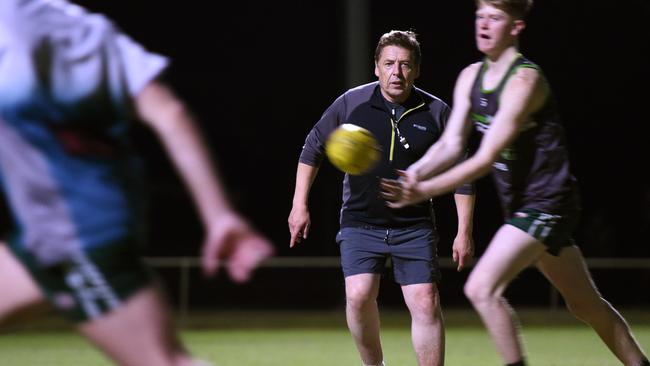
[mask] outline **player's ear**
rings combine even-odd
[[[375,60],[375,65],[374,72],[376,77],[379,77],[380,76],[378,66],[376,61]]]
[[[511,35],[515,36],[519,36],[523,31],[524,30],[526,25],[524,20],[519,19],[514,21],[512,27],[511,31]]]

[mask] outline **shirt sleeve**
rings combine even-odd
[[[75,40],[74,55],[69,50],[67,57],[59,56],[57,68],[59,77],[58,83],[61,96],[65,93],[65,86],[73,85],[76,90],[75,98],[69,99],[81,101],[90,96],[109,95],[112,102],[113,113],[119,114],[124,113],[130,118],[133,98],[138,95],[147,84],[162,74],[169,64],[168,58],[150,51],[127,35],[111,20],[100,14],[89,14],[85,19],[73,23],[76,28],[74,32],[69,34],[66,39]],[[83,34],[83,37],[77,37],[76,34]],[[65,82],[74,79],[74,83]]]
[[[22,107],[26,103],[39,103],[37,109],[48,116],[44,120],[71,123],[78,121],[96,121],[100,119],[107,121],[127,120],[131,118],[133,98],[150,82],[161,74],[170,62],[166,57],[149,51],[122,32],[116,24],[103,14],[89,12],[83,8],[65,1],[33,0],[0,0],[0,59],[0,75],[3,89],[11,89],[10,98],[3,97],[3,102]],[[45,90],[48,96],[41,101],[31,97],[34,90]],[[49,104],[46,108],[43,103]]]
[[[466,183],[456,189],[454,193],[456,194],[467,195],[474,195],[475,193],[475,187],[474,183]]]
[[[342,95],[334,101],[321,117],[309,133],[306,138],[299,160],[302,163],[313,166],[319,166],[324,156],[325,144],[328,137],[335,129],[343,123],[345,107],[345,95]]]
[[[127,90],[131,96],[135,96],[150,82],[161,74],[167,67],[169,62],[168,58],[158,54],[150,52],[126,35],[118,32],[114,35],[115,51],[121,67],[121,76],[126,84]]]

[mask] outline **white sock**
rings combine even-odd
[[[193,359],[192,362],[192,366],[215,366],[215,365],[207,361],[197,359]]]

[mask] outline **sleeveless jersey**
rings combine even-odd
[[[512,144],[502,151],[499,157],[493,164],[492,174],[506,217],[511,216],[514,212],[524,209],[535,209],[547,213],[562,213],[573,210],[579,209],[577,183],[570,171],[565,135],[553,95],[549,92],[543,106],[524,123],[519,134]],[[491,122],[499,108],[499,99],[507,80],[521,67],[534,68],[541,74],[542,70],[536,65],[519,54],[495,89],[489,90],[483,88],[483,78],[487,68],[487,63],[483,63],[471,90],[471,119],[481,137],[489,130]]]

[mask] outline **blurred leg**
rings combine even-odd
[[[148,287],[138,292],[130,298],[120,307],[99,318],[82,323],[78,326],[79,331],[120,365],[129,366],[155,365],[160,366],[178,366],[193,365],[193,362],[182,346],[172,326],[169,311],[161,294],[155,287]]]
[[[644,357],[639,345],[633,336],[628,325],[621,315],[600,295],[589,273],[579,248],[572,246],[563,249],[557,257],[545,253],[537,264],[539,269],[559,291],[563,296],[570,311],[579,319],[590,325],[619,360],[629,366],[639,366]]]
[[[367,365],[379,365],[383,360],[383,355],[381,346],[379,329],[380,325],[378,306],[376,301],[379,289],[379,275],[366,273],[349,276],[345,278],[346,292],[346,316],[349,329],[352,335],[363,362]]]
[[[404,298],[411,315],[412,322],[411,324],[412,340],[419,366],[440,366],[444,365],[445,335],[438,290],[436,284],[426,283],[428,284],[415,284],[402,286]]]
[[[486,250],[471,273],[465,286],[465,293],[481,317],[497,348],[503,360],[508,364],[520,361],[524,358],[523,347],[519,338],[518,322],[514,312],[502,294],[510,283],[520,272],[533,263],[545,250],[544,245],[521,230],[509,225],[504,225],[497,232]]]
[[[0,321],[3,321],[11,315],[28,307],[39,304],[43,304],[44,297],[41,291],[22,264],[21,264],[4,244],[0,241]]]

